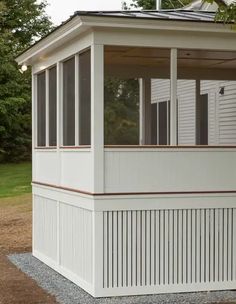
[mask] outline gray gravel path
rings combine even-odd
[[[8,256],[9,260],[25,273],[33,279],[44,289],[50,294],[55,296],[58,302],[62,304],[141,304],[178,303],[185,304],[190,303],[194,303],[198,304],[203,303],[236,303],[236,291],[203,292],[197,293],[150,295],[144,296],[117,297],[94,299],[94,298],[77,286],[41,262],[37,259],[33,257],[31,253],[27,253],[25,254],[15,254]]]

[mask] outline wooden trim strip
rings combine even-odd
[[[69,191],[92,196],[113,196],[134,195],[181,195],[202,194],[236,194],[236,190],[226,190],[206,191],[187,191],[161,192],[133,192],[113,193],[94,193],[87,191],[60,186],[34,181],[32,181],[32,184],[43,186],[50,187],[62,190]]]
[[[46,147],[36,147],[33,149],[38,150],[51,150],[51,149],[55,150],[58,148],[55,146],[46,146],[48,147],[44,146]]]
[[[104,145],[104,148],[114,149],[118,148],[119,149],[125,149],[129,148],[138,149],[136,148],[145,149],[194,149],[229,149],[236,148],[236,145],[220,145],[216,146],[210,145],[196,145],[192,146],[182,145],[183,146],[177,145],[129,145]],[[92,147],[89,145],[85,145],[83,146],[60,146],[59,148],[63,150],[64,149],[87,149]],[[38,150],[56,149],[58,147],[54,146],[48,147],[44,146],[46,147],[36,147],[33,149]]]
[[[89,145],[85,145],[83,146],[61,146],[58,148],[63,149],[87,149],[92,147]]]
[[[122,148],[137,148],[146,149],[153,148],[160,149],[158,148],[165,149],[216,149],[223,148],[221,149],[230,148],[236,148],[236,145],[226,145],[222,146],[218,145],[219,146],[207,145],[195,145],[191,146],[183,145],[161,145],[106,145],[103,147],[108,148]]]
[[[87,191],[79,190],[71,188],[59,186],[52,184],[44,183],[40,182],[32,181],[33,186],[34,184],[36,185],[49,187],[62,190],[74,192],[82,194],[91,195],[95,195],[92,193]]]

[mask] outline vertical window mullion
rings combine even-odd
[[[49,147],[49,71],[47,68],[46,72],[46,76],[45,80],[46,90],[45,92],[46,96],[45,95],[46,101],[46,129],[45,127],[46,131],[46,147]]]
[[[80,141],[79,140],[79,55],[77,55],[79,54],[75,55],[75,146],[78,146]]]

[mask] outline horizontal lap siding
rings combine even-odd
[[[222,144],[236,144],[236,84],[235,80],[230,82],[219,82],[219,89],[224,86],[224,94],[222,95],[219,94],[219,143]]]
[[[195,145],[195,97],[196,93],[195,86],[195,80],[178,80],[178,89],[177,93],[178,99],[178,144],[183,145],[187,144],[191,145]]]
[[[219,82],[217,81],[203,81],[205,80],[201,81],[201,94],[208,94],[208,144],[211,145],[215,145],[218,143],[217,136],[217,120],[218,122],[217,113],[217,107],[218,99],[217,101]]]
[[[165,101],[170,100],[170,80],[168,79],[152,79],[151,82],[151,101],[152,103],[161,102]]]
[[[236,144],[236,81],[209,81],[201,80],[201,94],[208,94],[208,139],[209,145],[222,144]],[[178,144],[195,144],[195,103],[196,97],[195,80],[178,80]],[[152,102],[162,102],[170,99],[170,81],[161,79],[152,79]],[[221,87],[224,87],[224,93],[222,96],[219,92]]]
[[[202,284],[235,281],[236,271],[236,233],[235,229],[236,209],[199,209],[177,210],[123,211],[112,211],[104,212],[103,229],[104,236],[103,245],[103,288],[130,287],[157,285],[172,285],[185,284],[187,289],[187,284]]]

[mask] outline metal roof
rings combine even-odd
[[[179,9],[173,10],[158,10],[160,11],[152,10],[143,10],[133,11],[129,10],[121,11],[79,11],[75,12],[71,19],[75,16],[87,16],[104,17],[127,18],[147,19],[162,20],[186,21],[209,22],[215,22],[214,20],[215,16],[215,12],[201,11],[194,11]]]

